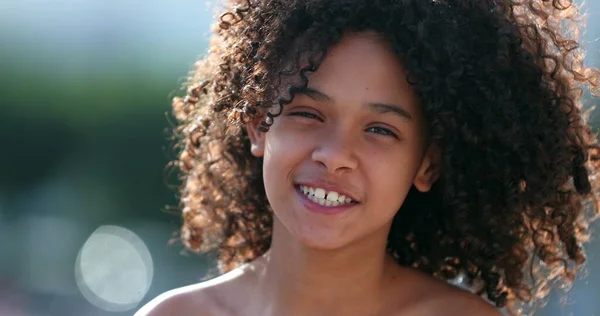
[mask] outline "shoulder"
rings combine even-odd
[[[420,315],[425,316],[434,315],[457,316],[467,315],[490,316],[502,316],[501,311],[487,301],[473,293],[466,290],[449,285],[450,288],[432,288],[430,294],[422,298],[419,303],[411,306],[409,315]]]
[[[208,316],[217,315],[231,315],[235,314],[227,303],[227,296],[235,296],[235,289],[236,283],[243,274],[243,270],[237,269],[213,279],[203,282],[174,289],[161,294],[149,302],[136,312],[133,316],[183,315],[200,314]]]
[[[436,298],[426,301],[424,305],[427,309],[430,315],[445,315],[449,316],[470,315],[493,316],[503,316],[499,309],[498,309],[488,302],[473,293],[458,289],[457,291],[444,294]]]
[[[434,315],[455,316],[470,315],[493,316],[502,316],[501,311],[484,299],[470,291],[460,288],[445,281],[431,277],[431,276],[416,272],[412,280],[411,285],[419,284],[411,289],[410,303],[399,308],[399,315],[412,315],[427,316]]]

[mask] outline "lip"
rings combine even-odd
[[[333,215],[345,212],[349,210],[353,207],[359,203],[353,202],[337,206],[324,206],[314,202],[309,199],[301,190],[299,185],[295,185],[295,191],[298,196],[300,201],[308,210],[313,212],[318,213],[329,215]],[[324,189],[326,188],[320,187]]]

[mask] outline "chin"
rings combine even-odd
[[[309,235],[299,236],[299,240],[301,244],[308,248],[318,250],[334,250],[342,248],[348,245],[351,242],[346,238],[342,238],[338,236],[324,236],[324,234],[317,234],[313,233]]]

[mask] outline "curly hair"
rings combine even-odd
[[[308,85],[307,74],[316,71],[330,49],[348,32],[373,31],[384,36],[408,72],[406,79],[415,88],[427,121],[429,138],[442,148],[441,176],[427,194],[412,189],[393,221],[386,249],[400,264],[449,281],[461,273],[476,293],[513,314],[524,314],[524,308],[542,300],[553,286],[571,284],[586,259],[582,245],[589,237],[588,225],[598,214],[599,206],[595,197],[600,154],[580,98],[586,88],[595,95],[599,93],[600,70],[583,66],[583,51],[577,40],[581,18],[578,7],[566,0],[231,0],[215,25],[208,55],[199,61],[186,84],[187,94],[173,100],[173,113],[179,124],[174,128],[178,158],[171,164],[180,172],[180,205],[183,221],[180,237],[187,248],[198,252],[217,251],[220,270],[228,271],[265,253],[270,247],[273,216],[262,181],[262,159],[252,157],[245,123],[260,121],[260,129],[266,132],[286,104]]]

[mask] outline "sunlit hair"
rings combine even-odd
[[[350,32],[373,31],[383,36],[408,72],[407,79],[415,88],[425,115],[429,139],[443,150],[441,177],[429,192],[423,194],[412,188],[394,219],[386,250],[403,266],[409,266],[439,278],[451,279],[464,272],[466,283],[497,306],[517,315],[524,313],[521,308],[540,301],[552,286],[570,285],[585,259],[582,243],[588,238],[588,224],[599,212],[596,200],[598,160],[596,141],[582,111],[581,97],[584,91],[599,92],[600,71],[583,65],[583,52],[578,43],[579,8],[567,1],[545,0],[258,0],[230,2],[216,24],[208,55],[198,62],[186,85],[187,95],[173,100],[173,113],[179,123],[174,130],[178,159],[173,162],[180,175],[180,207],[183,218],[181,240],[190,250],[204,252],[216,249],[221,270],[225,272],[266,252],[270,246],[273,215],[266,197],[262,177],[262,159],[252,157],[244,123],[260,121],[259,128],[265,132],[297,92],[307,88],[307,74],[316,71],[332,45]]]

